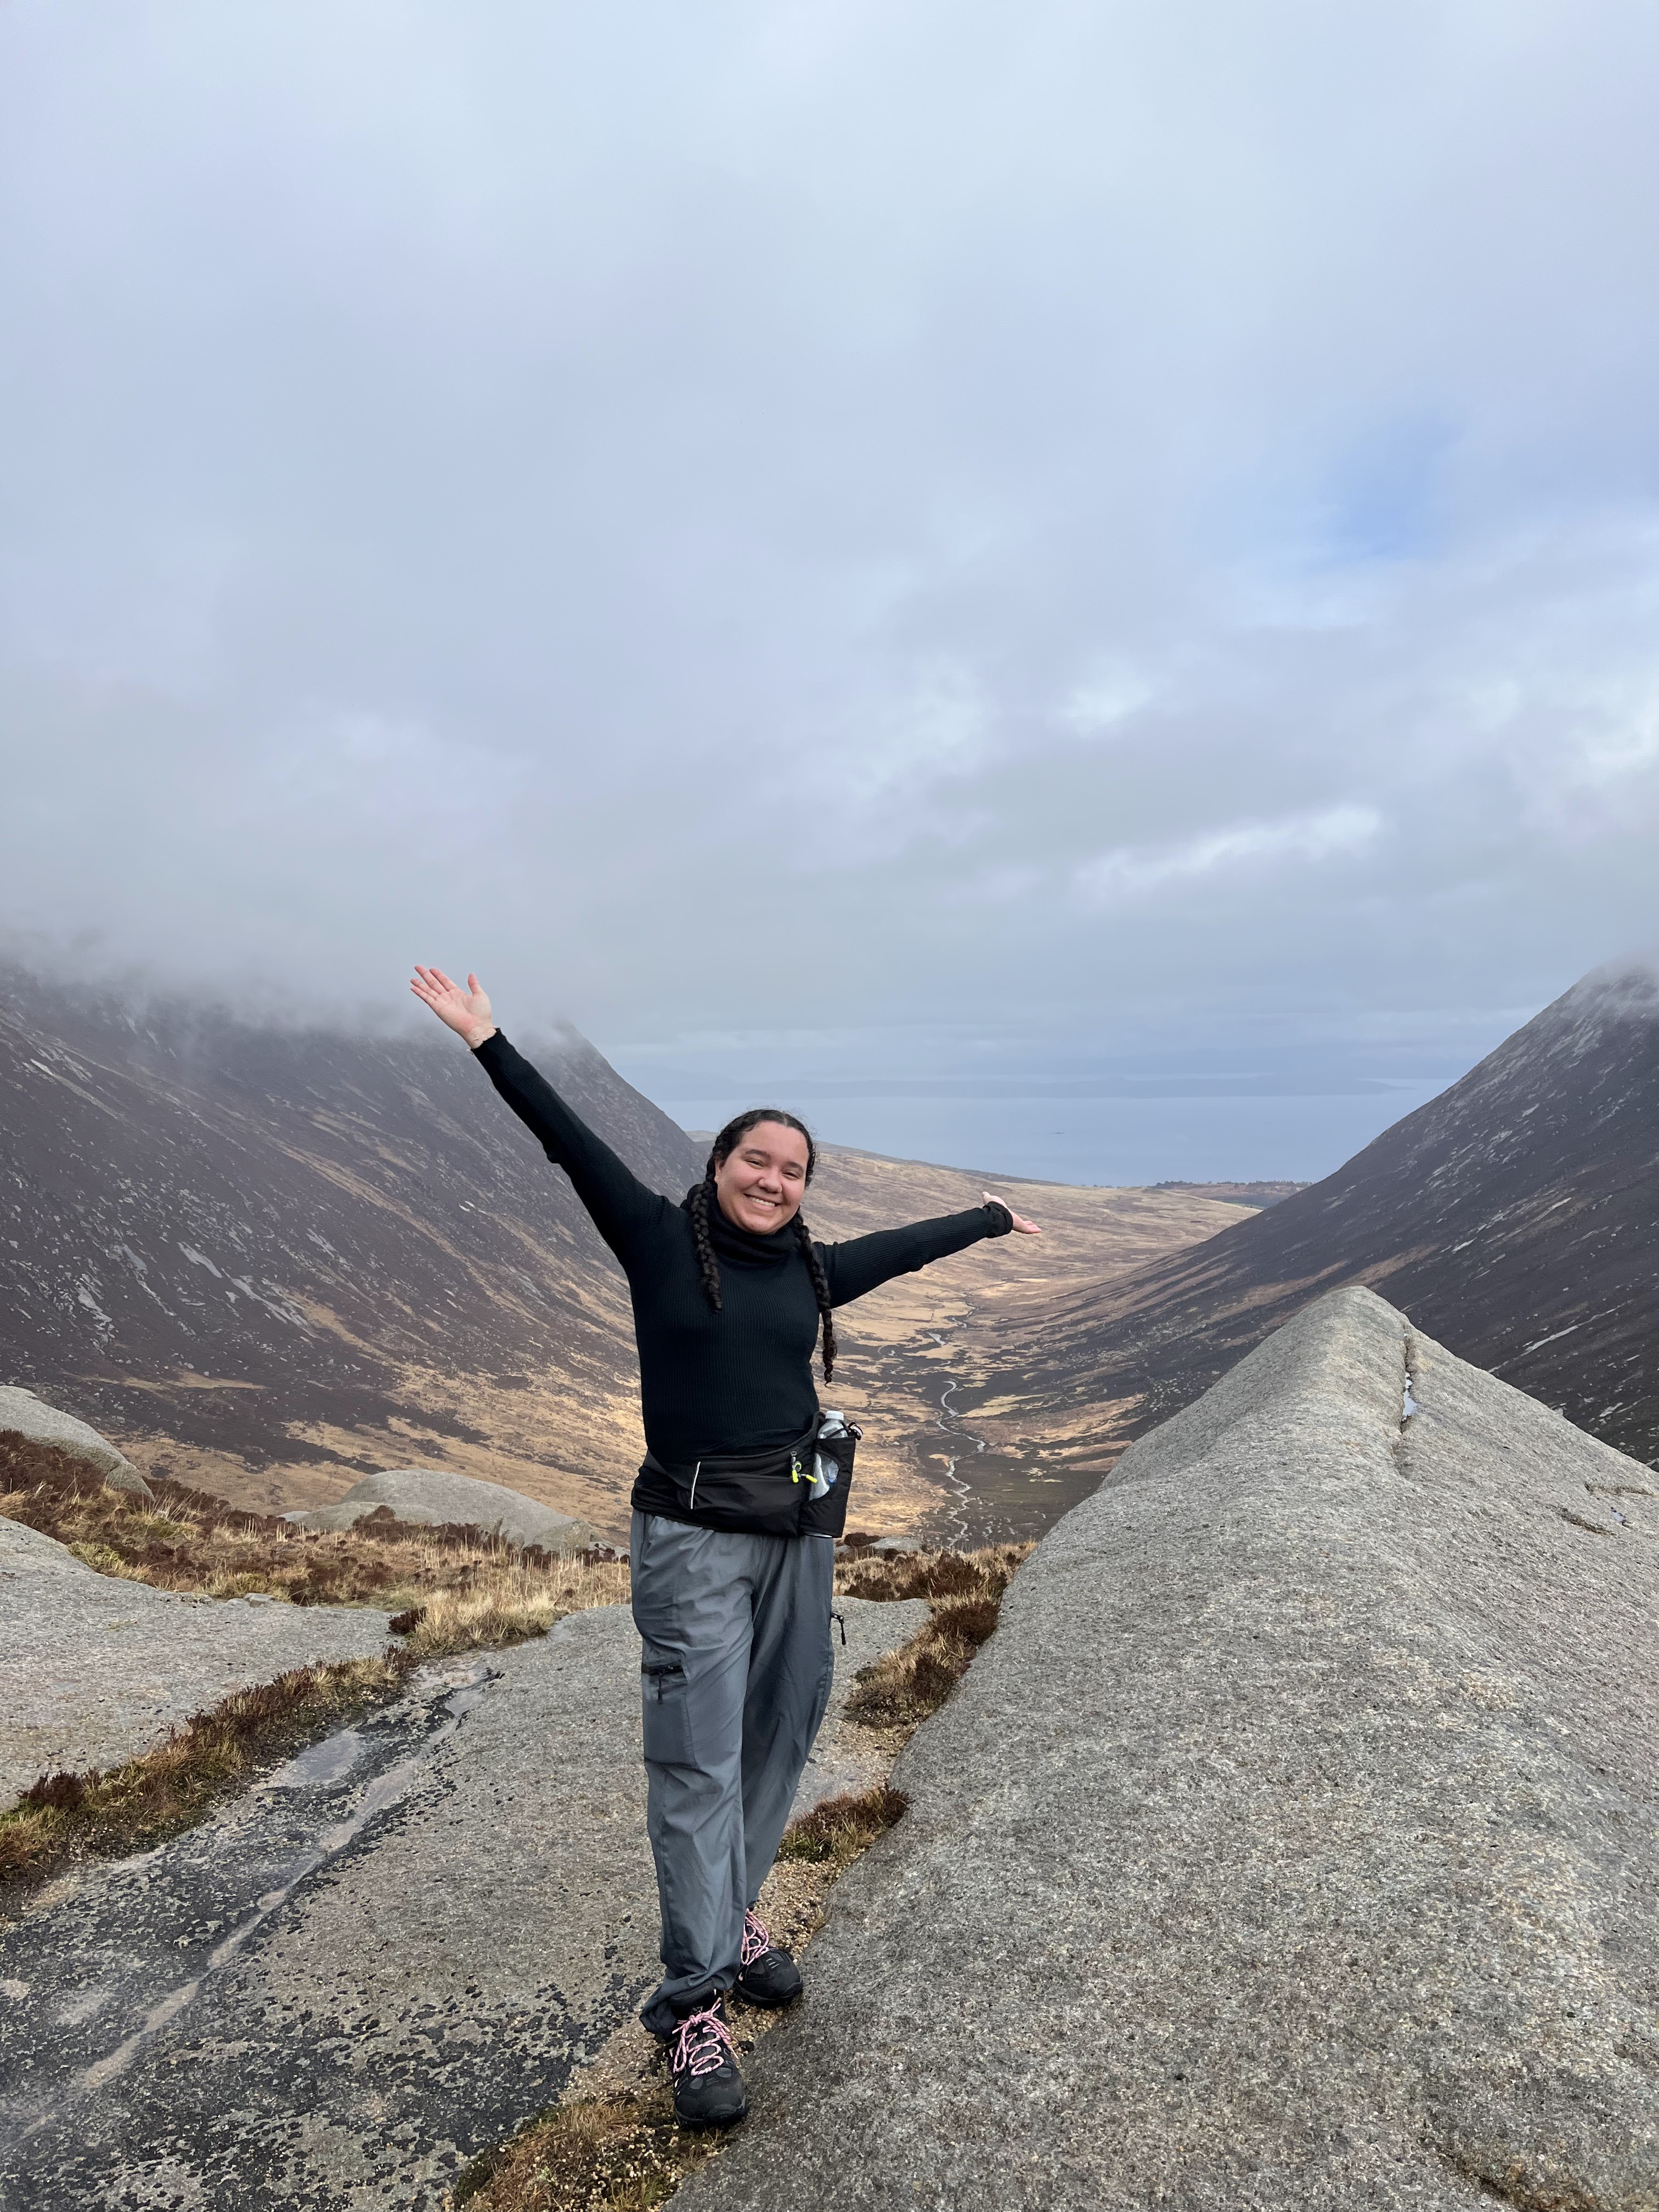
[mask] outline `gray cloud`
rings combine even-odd
[[[0,22],[0,692],[6,799],[0,923],[216,988],[392,1004],[412,957],[479,967],[507,1010],[574,1018],[641,1079],[677,1074],[686,1102],[834,1068],[874,1100],[883,1083],[1180,1084],[1346,1097],[1260,1171],[1314,1171],[1598,960],[1653,937],[1659,793],[1659,413],[1652,396],[1655,18],[1636,4],[1356,8],[831,5],[537,9],[514,3],[467,16],[420,5],[19,8]],[[1018,1166],[1018,1104],[982,1137]]]

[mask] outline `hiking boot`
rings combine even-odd
[[[772,1944],[765,1926],[753,1911],[747,1911],[735,1992],[750,2004],[767,2008],[782,2008],[795,2001],[802,1994],[802,1978],[789,1952]]]
[[[747,2097],[718,1996],[708,2004],[680,2019],[669,2042],[668,2060],[676,2121],[684,2127],[726,2127],[744,2118]]]

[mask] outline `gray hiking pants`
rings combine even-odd
[[[738,1972],[744,1917],[773,1863],[801,1773],[823,1720],[834,1675],[830,1622],[835,1543],[827,1536],[783,1537],[709,1530],[635,1511],[630,1541],[633,1618],[641,1635],[647,1824],[660,1894],[662,1979],[641,2013],[645,2027],[661,2037],[672,2033],[676,2019],[733,1984]]]

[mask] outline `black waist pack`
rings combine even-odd
[[[708,1456],[690,1466],[668,1466],[647,1453],[641,1472],[671,1486],[678,1517],[697,1525],[735,1532],[782,1535],[817,1534],[837,1537],[844,1531],[854,1451],[861,1431],[836,1413],[825,1413],[791,1446],[750,1453]]]

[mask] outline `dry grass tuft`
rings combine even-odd
[[[453,2199],[457,2207],[471,2204],[477,2212],[647,2212],[670,2197],[690,2172],[714,2153],[717,2140],[706,2131],[684,2130],[674,2122],[670,2093],[663,2087],[640,2094],[574,2100],[538,2120],[507,2146],[478,2162],[458,2185]]]
[[[779,1849],[781,1857],[832,1866],[838,1874],[864,1853],[878,1837],[898,1821],[908,1807],[907,1796],[884,1783],[861,1792],[850,1793],[824,1801],[787,1828]]]
[[[1017,1569],[1034,1547],[1028,1542],[993,1547],[964,1553],[950,1551],[886,1556],[854,1556],[838,1562],[835,1586],[838,1595],[879,1601],[899,1601],[918,1598],[932,1601],[972,1595],[1000,1599]]]
[[[105,1856],[143,1850],[200,1818],[216,1799],[247,1781],[260,1765],[295,1747],[325,1722],[339,1722],[395,1692],[405,1673],[398,1655],[290,1670],[270,1682],[244,1690],[188,1720],[155,1749],[106,1773],[57,1774],[39,1779],[13,1808],[0,1813],[0,1881],[40,1875],[70,1856],[91,1851]]]
[[[629,1601],[629,1581],[628,1564],[617,1560],[592,1562],[584,1558],[556,1562],[550,1567],[500,1566],[469,1586],[434,1592],[421,1605],[396,1618],[409,1624],[397,1632],[405,1638],[398,1656],[408,1665],[471,1649],[506,1647],[547,1633],[554,1622],[571,1612]]]
[[[169,1480],[153,1480],[154,1502],[106,1486],[98,1473],[56,1448],[0,1431],[0,1513],[53,1538],[99,1571],[166,1589],[228,1598],[262,1594],[297,1604],[371,1604],[395,1613],[416,1607],[435,1592],[469,1593],[507,1569],[556,1575],[567,1561],[537,1547],[521,1551],[475,1528],[402,1523],[384,1508],[349,1530],[331,1534],[301,1529],[278,1517],[230,1507],[222,1499]]]
[[[626,1601],[629,1581],[626,1562],[587,1554],[568,1558],[503,1546],[471,1531],[379,1526],[370,1535],[307,1536],[269,1516],[237,1512],[205,1494],[161,1483],[156,1504],[105,1487],[100,1478],[54,1449],[0,1434],[0,1511],[56,1538],[96,1570],[168,1589],[230,1597],[258,1589],[301,1604],[328,1601],[403,1606],[387,1625],[403,1641],[380,1658],[300,1668],[191,1717],[156,1748],[106,1773],[44,1775],[0,1820],[0,1881],[37,1878],[67,1859],[143,1850],[201,1818],[216,1799],[246,1783],[261,1765],[393,1695],[422,1662],[479,1648],[501,1648],[543,1635],[566,1613]]]
[[[969,1666],[975,1653],[995,1632],[1002,1595],[1031,1546],[1011,1544],[969,1553],[947,1553],[846,1562],[837,1574],[837,1587],[843,1595],[893,1600],[922,1597],[931,1601],[929,1621],[906,1645],[860,1670],[847,1705],[848,1717],[873,1729],[909,1729],[939,1709]]]

